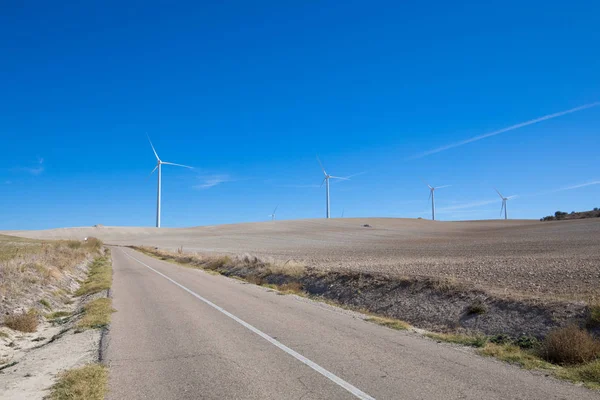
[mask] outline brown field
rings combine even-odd
[[[147,245],[173,250],[182,247],[187,252],[226,254],[251,254],[265,259],[294,260],[310,266],[328,270],[350,270],[406,277],[447,277],[483,288],[494,293],[515,296],[519,295],[586,300],[600,296],[600,219],[547,222],[515,220],[503,221],[435,222],[423,220],[380,218],[348,219],[323,219],[253,223],[187,228],[147,228],[113,227],[68,228],[40,231],[15,231],[3,233],[39,239],[80,239],[86,236],[97,237],[109,244],[126,245]]]

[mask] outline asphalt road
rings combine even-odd
[[[113,293],[115,312],[107,341],[106,358],[110,368],[110,399],[411,399],[599,399],[600,395],[592,391],[476,355],[468,349],[437,343],[413,333],[395,331],[364,321],[353,313],[294,296],[285,296],[261,287],[160,261],[129,249],[114,247],[112,253],[114,270]]]

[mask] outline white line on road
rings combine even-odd
[[[151,267],[140,260],[121,249],[124,254],[158,274],[205,303],[215,309],[232,319],[269,342],[295,358],[330,380],[348,391],[359,399],[368,400],[375,400],[375,399],[349,383],[310,360],[271,337],[258,329],[196,293],[167,276]]]

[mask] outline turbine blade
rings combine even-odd
[[[517,195],[512,195],[514,196],[510,196],[505,199],[508,200],[514,199],[520,197]]]
[[[424,180],[425,179],[419,178],[423,183],[431,189],[433,189],[433,187]]]
[[[278,208],[278,205],[277,205],[274,210],[273,213],[274,216]]]
[[[435,189],[438,189],[450,187],[453,185],[445,185],[443,186],[435,187]]]
[[[496,191],[501,198],[504,199],[504,197],[499,191],[496,187],[495,189]]]
[[[179,164],[168,162],[162,162],[162,164],[172,165],[174,166],[178,166],[190,169],[194,169],[195,168],[190,166]]]
[[[363,172],[356,173],[349,176],[344,177],[348,179],[349,179],[356,176],[362,175],[368,172],[366,171],[361,171]]]
[[[150,174],[151,175],[157,170],[158,166],[158,164],[157,164]]]
[[[329,178],[331,178],[343,180],[350,180],[350,179],[345,177],[329,176]]]
[[[432,189],[431,187],[428,199],[428,201],[431,200],[432,195],[433,191],[433,187]]]
[[[504,200],[502,203],[500,214],[501,217],[502,215],[504,210],[505,204]]]
[[[316,157],[319,164],[325,176],[327,176],[327,174],[320,159],[319,160],[318,154]]]
[[[160,161],[160,159],[151,141],[149,137],[149,135],[147,135],[149,141],[151,145],[153,151],[157,160]]]
[[[322,182],[320,186],[321,188],[327,179],[327,177],[325,177]]]

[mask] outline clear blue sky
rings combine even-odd
[[[492,188],[496,186],[506,195],[521,195],[508,203],[512,218],[538,218],[558,210],[569,211],[600,207],[600,107],[592,107],[422,157],[415,155],[543,116],[600,101],[600,4],[596,1],[461,2],[303,1],[149,2],[95,1],[58,3],[35,1],[4,2],[0,16],[0,134],[3,152],[0,164],[0,229],[27,229],[100,224],[148,226],[154,225],[156,177],[148,175],[156,163],[146,138],[147,131],[163,160],[197,166],[196,171],[166,166],[163,173],[163,226],[188,226],[265,220],[278,203],[278,219],[314,218],[324,216],[324,190],[318,187],[323,176],[314,156],[318,153],[331,175],[346,176],[365,171],[350,181],[332,184],[332,216],[355,216],[429,217],[428,192],[420,177],[435,185],[453,185],[439,191],[437,205],[441,220],[499,218],[501,202]],[[588,186],[559,191],[582,183]]]

